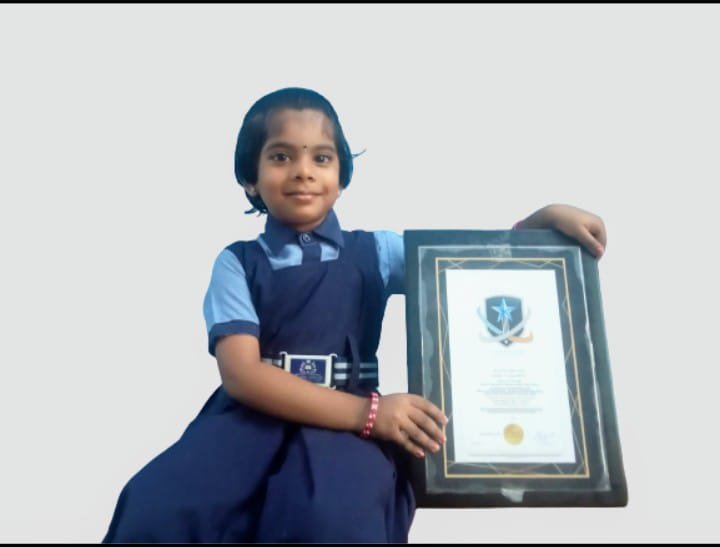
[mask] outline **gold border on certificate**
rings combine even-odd
[[[488,262],[493,263],[522,262],[538,268],[551,264],[562,271],[565,291],[564,298],[564,306],[568,321],[570,340],[569,348],[565,356],[565,367],[571,358],[574,374],[575,392],[570,394],[571,415],[578,414],[580,432],[573,430],[574,441],[577,447],[581,447],[581,458],[575,473],[543,473],[539,469],[550,467],[558,469],[557,465],[545,463],[522,465],[515,464],[517,471],[510,472],[503,470],[508,464],[483,464],[483,466],[497,469],[495,473],[482,472],[474,473],[452,473],[448,467],[456,462],[448,462],[447,444],[443,444],[444,477],[450,479],[480,478],[485,479],[512,478],[543,479],[566,479],[589,478],[588,456],[582,402],[579,382],[571,308],[565,259],[553,257],[511,258],[479,257],[435,257],[435,273],[438,321],[438,361],[442,410],[446,412],[444,376],[447,371],[444,359],[444,335],[443,328],[447,320],[443,315],[441,300],[440,274],[449,269],[463,269],[462,265],[468,262]],[[457,461],[465,466],[471,464]]]

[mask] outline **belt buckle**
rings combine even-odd
[[[286,352],[280,352],[282,368],[290,373],[308,381],[330,388],[335,360],[338,354],[320,355],[290,354]]]

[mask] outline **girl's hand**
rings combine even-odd
[[[445,441],[443,427],[447,423],[447,419],[438,407],[418,395],[400,393],[381,397],[379,403],[376,421],[371,433],[373,437],[396,442],[417,457],[424,457],[424,450],[436,452]]]
[[[604,253],[607,242],[607,237],[604,224],[601,218],[591,213],[569,205],[553,204],[543,208],[521,222],[521,228],[553,228],[575,239],[585,246],[598,260]]]

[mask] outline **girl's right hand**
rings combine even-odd
[[[417,395],[411,394],[400,393],[380,397],[375,425],[371,432],[372,436],[380,439],[394,441],[417,457],[424,457],[424,450],[436,452],[445,441],[443,429],[447,423],[447,419],[439,408],[429,401]]]

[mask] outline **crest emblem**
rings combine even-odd
[[[305,360],[300,366],[300,372],[304,375],[309,375],[317,373],[317,367],[313,360]]]
[[[481,332],[480,339],[489,342],[498,342],[507,347],[513,343],[530,343],[533,339],[533,334],[521,338],[521,335],[530,316],[529,309],[523,317],[523,307],[521,299],[505,295],[487,297],[484,307],[480,305],[477,309],[478,315],[486,327],[489,336]]]
[[[327,370],[329,370],[325,361],[323,360],[308,358],[291,358],[289,371],[299,377],[315,383],[323,383]]]

